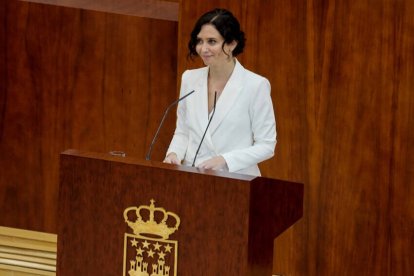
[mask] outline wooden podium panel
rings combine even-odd
[[[123,275],[124,235],[132,232],[124,220],[123,213],[127,207],[149,205],[151,199],[155,200],[155,205],[175,213],[180,217],[181,223],[178,230],[168,238],[178,242],[177,276],[206,275],[272,275],[273,240],[302,216],[303,192],[303,185],[285,181],[212,171],[202,171],[195,168],[172,165],[149,161],[142,161],[132,158],[68,150],[61,155],[60,180],[58,242],[58,260],[57,271],[59,276],[70,275]]]

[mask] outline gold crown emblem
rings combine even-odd
[[[124,217],[125,221],[128,225],[133,231],[135,235],[139,236],[152,235],[156,236],[161,237],[165,240],[167,240],[169,236],[177,230],[180,224],[180,218],[175,213],[171,212],[167,212],[164,208],[160,207],[155,207],[154,202],[156,202],[152,199],[150,200],[151,204],[148,206],[146,205],[142,205],[138,207],[129,207],[124,210]],[[176,224],[171,227],[167,226],[167,220],[171,219],[172,217]],[[132,222],[129,218],[133,212],[135,212],[136,220]]]

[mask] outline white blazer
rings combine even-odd
[[[270,92],[271,88],[269,81],[265,78],[245,69],[237,60],[236,65],[230,78],[216,103],[216,110],[196,159],[196,166],[202,162],[215,156],[221,155],[226,161],[229,171],[252,175],[261,175],[257,164],[273,156],[276,143],[276,122]],[[209,120],[208,107],[208,89],[207,84],[209,67],[204,67],[198,69],[185,71],[182,76],[180,97],[195,89],[194,93],[179,103],[177,110],[177,123],[175,132],[167,153],[175,152],[184,165],[191,165]]]

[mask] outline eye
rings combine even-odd
[[[210,45],[214,45],[218,42],[214,39],[209,39],[208,42]]]
[[[198,38],[197,37],[196,43],[197,45],[202,44],[202,40]]]

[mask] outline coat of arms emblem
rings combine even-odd
[[[177,230],[180,224],[180,218],[174,213],[168,212],[163,208],[159,207],[155,207],[155,202],[152,198],[150,206],[143,205],[138,207],[129,207],[124,210],[124,217],[125,221],[132,230],[134,234],[125,233],[124,240],[124,263],[123,276],[177,276],[177,264],[178,242],[173,240],[168,240],[169,236]]]

